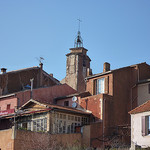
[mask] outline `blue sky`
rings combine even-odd
[[[1,55],[0,62],[0,68],[5,67],[10,71],[34,66],[38,66],[39,61],[35,58],[44,57],[44,70],[49,73],[53,73],[56,78],[60,80],[65,77],[66,71],[66,54],[69,53],[69,48],[74,48],[74,40],[77,34],[78,26],[78,18],[82,19],[81,26],[81,35],[83,39],[83,46],[88,50],[88,54],[91,59],[91,67],[94,73],[98,73],[102,72],[103,63],[107,61],[111,64],[111,69],[114,69],[126,66],[143,62],[150,64],[150,0],[0,0],[0,49]]]

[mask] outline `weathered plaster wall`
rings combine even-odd
[[[9,130],[1,130],[0,133],[0,149],[3,150],[13,150],[14,148],[14,142],[12,136],[13,132],[12,131],[14,130],[10,129],[7,129]]]
[[[146,83],[144,84],[139,84],[138,87],[138,106],[144,103],[149,100],[150,100],[149,86],[150,83]]]
[[[86,53],[87,51],[86,49],[82,48],[72,48],[74,49],[69,49],[72,51],[65,56],[67,56],[66,71],[65,83],[66,83],[73,88],[79,92],[84,92],[86,88],[86,85],[85,80],[84,80],[87,75],[87,68],[90,68],[90,61],[91,61],[89,57],[88,57]]]
[[[0,99],[0,104],[1,110],[0,111],[8,110],[7,109],[7,104],[10,104],[10,109],[14,109],[17,105],[18,100],[16,99],[18,98],[9,97],[8,98],[2,99]]]
[[[32,95],[34,96],[31,98],[39,101],[45,103],[53,104],[54,97],[55,98],[65,96],[67,95],[76,93],[77,92],[66,84],[62,84],[64,85],[56,85],[51,87],[47,87],[43,88],[33,89],[33,93]],[[30,90],[25,91],[16,93],[16,97],[18,97],[20,102],[20,106],[25,103],[30,99]]]
[[[67,98],[65,99],[57,100],[57,105],[59,105],[64,106],[64,102],[67,101],[69,102],[69,107],[73,107],[72,106],[73,103],[72,98]]]

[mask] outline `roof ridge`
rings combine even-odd
[[[30,69],[38,69],[40,67],[36,66],[31,67],[25,68],[24,68],[16,70],[9,71],[4,74],[10,73],[17,72]],[[0,74],[0,75],[4,75],[2,74]]]

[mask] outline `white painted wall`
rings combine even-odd
[[[131,143],[142,147],[143,148],[150,147],[150,135],[144,136],[142,136],[142,122],[141,117],[144,116],[150,115],[150,111],[148,112],[146,112],[134,114],[131,115]]]
[[[138,87],[138,106],[144,103],[149,100],[150,100],[150,95],[148,90],[148,86],[150,83],[142,83],[144,84],[139,84]]]

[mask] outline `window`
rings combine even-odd
[[[7,104],[7,110],[10,110],[10,104]]]
[[[95,92],[96,96],[97,94],[101,94],[104,93],[105,87],[105,83],[104,85],[105,78],[99,78],[101,79],[97,79],[95,83],[96,84],[95,89],[96,87]]]
[[[150,116],[142,116],[142,136],[150,135]]]
[[[47,129],[47,118],[45,118],[43,119],[34,120],[33,122],[33,131],[46,131]]]
[[[86,67],[86,57],[84,55],[83,60],[83,67]]]
[[[55,117],[53,121],[54,121],[53,124],[52,131],[53,129],[52,133],[54,134],[59,133],[57,134],[68,133],[75,133],[76,131],[76,127],[83,125],[85,125],[89,123],[89,118],[86,116],[80,116],[71,114],[57,113],[56,114],[56,115],[59,114],[59,116],[63,116],[58,118]]]
[[[69,106],[69,101],[64,101],[64,106]]]
[[[22,122],[18,123],[18,129],[21,129],[33,131],[39,131],[37,132],[41,131],[39,132],[44,131],[42,132],[47,131],[47,118],[43,118],[43,119],[29,120]],[[24,119],[25,121],[25,118]]]

